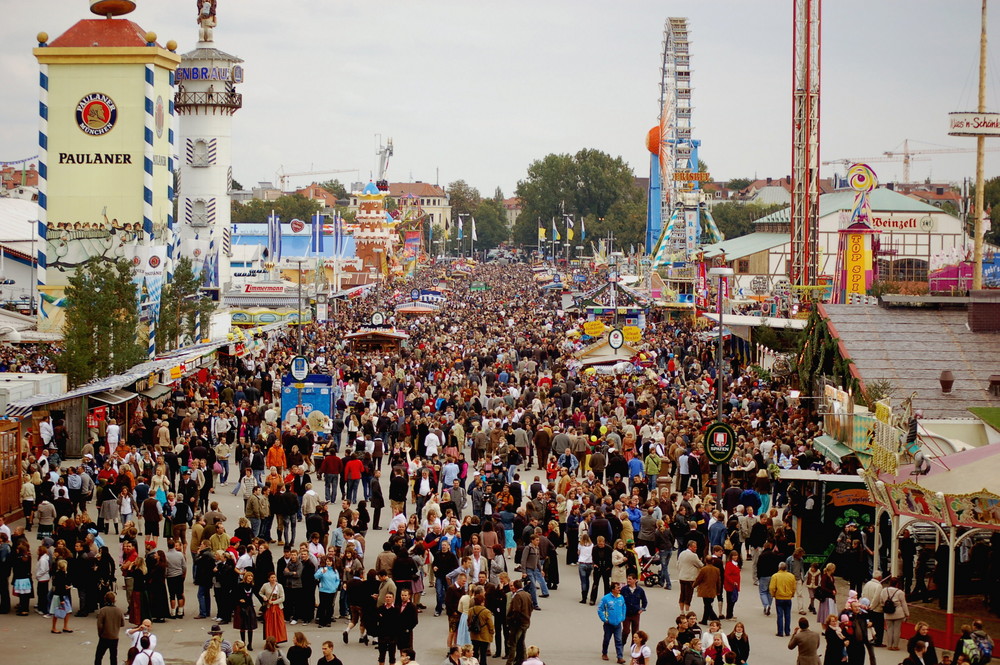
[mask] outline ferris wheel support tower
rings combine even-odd
[[[820,110],[821,0],[793,0],[793,34],[792,147],[791,237],[791,252],[789,266],[789,278],[792,285],[816,285],[819,254],[818,241],[820,150]]]

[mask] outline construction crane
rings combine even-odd
[[[881,157],[832,160],[823,162],[824,165],[839,164],[846,166],[856,163],[885,162],[902,161],[904,166],[903,175],[903,184],[910,184],[910,162],[915,161],[928,161],[932,158],[922,155],[944,154],[976,153],[976,148],[943,148],[910,150],[909,145],[909,139],[904,139],[902,151],[885,151]],[[984,149],[988,152],[1000,152],[1000,147]]]
[[[329,175],[343,173],[355,173],[360,179],[360,169],[318,170],[314,171],[286,173],[282,165],[276,173],[276,179],[278,180],[280,189],[284,192],[287,186],[287,182],[289,178],[302,176],[325,175]]]

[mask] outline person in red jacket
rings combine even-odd
[[[358,489],[360,484],[362,474],[364,470],[364,466],[362,460],[353,454],[344,465],[343,472],[347,485],[348,501],[352,504],[356,503]]]
[[[726,593],[726,619],[732,619],[734,607],[738,599],[741,580],[741,568],[738,551],[734,549],[729,552],[729,558],[725,565],[724,572],[723,587]]]
[[[324,458],[320,467],[319,474],[325,479],[325,485],[326,499],[327,503],[335,503],[337,499],[337,493],[340,477],[343,471],[343,462],[332,446]]]

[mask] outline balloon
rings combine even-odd
[[[607,433],[608,429],[606,425],[602,425],[600,428],[600,431],[602,435]]]
[[[594,442],[595,442],[598,440],[596,435],[592,435],[591,437],[591,441]]]

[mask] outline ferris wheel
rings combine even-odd
[[[663,188],[663,218],[668,219],[676,206],[679,194],[674,177],[675,173],[691,170],[692,133],[691,78],[687,18],[670,17],[666,20],[664,28],[661,72],[660,119],[660,160]]]

